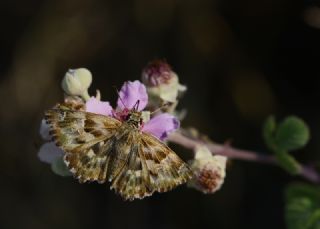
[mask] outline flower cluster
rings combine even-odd
[[[180,84],[177,75],[166,62],[157,60],[149,63],[144,69],[142,73],[142,83],[138,80],[131,82],[125,82],[118,93],[118,99],[115,107],[112,107],[109,101],[101,101],[99,90],[95,96],[90,96],[88,90],[92,82],[92,75],[89,70],[82,68],[70,70],[65,74],[61,84],[65,94],[64,104],[69,108],[73,109],[112,117],[123,121],[129,110],[134,108],[142,112],[143,120],[141,131],[149,133],[162,140],[166,139],[168,135],[179,128],[180,122],[173,114],[178,114],[175,109],[178,103],[178,96],[187,89],[186,87]],[[198,147],[196,151],[195,158],[190,162],[190,166],[194,173],[194,178],[189,182],[189,186],[193,187],[205,193],[212,193],[219,189],[224,181],[226,158],[221,156],[213,156],[206,148]],[[71,175],[63,161],[64,152],[54,144],[49,134],[49,127],[44,120],[41,121],[40,134],[45,142],[40,148],[38,154],[40,160],[51,165],[52,170],[59,175],[66,176]],[[160,110],[160,112],[149,112],[156,110],[165,104],[169,104],[169,108]]]
[[[146,107],[148,103],[148,98],[147,89],[144,84],[137,80],[133,82],[128,81],[124,83],[119,92],[119,97],[117,101],[117,105],[114,110],[108,101],[101,101],[99,94],[95,97],[90,97],[88,91],[92,81],[92,75],[89,70],[82,68],[78,69],[70,70],[66,73],[62,81],[62,87],[66,95],[64,103],[71,105],[85,111],[102,115],[111,116],[123,122],[122,118],[129,110],[133,108],[137,101],[139,101],[138,111],[142,111],[144,120],[141,131],[149,133],[162,140],[163,140],[172,132],[179,128],[180,123],[178,119],[169,113],[160,113],[150,119],[150,111],[143,111]],[[62,166],[57,166],[57,164],[61,165],[63,155],[63,151],[54,144],[49,134],[49,127],[42,119],[40,130],[40,134],[45,141],[48,141],[41,146],[38,155],[41,161],[51,164],[54,171],[60,175],[70,175],[70,173]],[[61,167],[62,171],[58,170]],[[163,76],[159,76],[160,79]]]

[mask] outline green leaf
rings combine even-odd
[[[63,176],[71,176],[72,174],[69,170],[64,162],[62,157],[60,157],[56,159],[51,165],[51,167],[52,171],[58,175]]]
[[[290,151],[299,149],[305,146],[309,140],[310,136],[309,128],[308,127],[306,123],[301,119],[297,117],[293,116],[288,116],[284,121],[280,123],[277,129],[274,138],[275,136],[275,143],[278,149],[280,149],[283,151]]]
[[[286,190],[286,198],[289,199],[290,199],[302,196],[308,196],[317,201],[318,201],[320,205],[320,187],[318,186],[302,183],[296,183],[289,185]]]
[[[268,147],[272,150],[274,149],[275,145],[274,138],[273,136],[276,129],[276,122],[274,116],[269,116],[266,120],[263,127],[263,136],[266,143]]]
[[[275,151],[275,156],[278,163],[281,167],[289,173],[293,175],[299,174],[301,171],[301,165],[296,161],[294,157],[293,157],[289,154],[287,152],[281,151],[277,151],[276,153]]]
[[[305,184],[295,184],[289,186],[286,191],[286,221],[288,229],[320,229],[320,191],[319,187],[314,186]]]
[[[300,163],[296,161],[294,157],[287,153],[290,151],[298,149],[306,145],[309,139],[310,135],[309,130],[307,126],[304,121],[299,118],[294,116],[290,116],[284,119],[278,126],[273,116],[269,116],[266,121],[263,128],[263,134],[265,142],[269,149],[273,152],[278,163],[282,168],[291,174],[298,174],[301,172],[301,168]]]

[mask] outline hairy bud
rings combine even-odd
[[[73,96],[80,96],[85,100],[87,101],[90,97],[88,93],[88,88],[90,87],[92,80],[92,75],[90,71],[84,68],[81,68],[77,69],[70,69],[65,75],[62,81],[62,87],[66,94]]]

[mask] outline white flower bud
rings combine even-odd
[[[194,173],[193,180],[189,181],[188,185],[204,193],[213,193],[220,189],[224,181],[226,174],[226,166],[227,158],[223,156],[217,155],[213,156],[207,147],[203,146],[198,146],[196,149],[195,159],[191,161],[190,166]]]
[[[80,69],[70,69],[65,75],[62,81],[62,87],[66,94],[76,96],[80,96],[87,101],[90,97],[88,93],[88,89],[90,86],[92,82],[92,76],[91,72],[87,69],[83,68],[78,68]]]

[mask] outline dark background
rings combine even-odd
[[[1,123],[0,158],[0,228],[170,228],[285,228],[283,191],[287,184],[300,178],[290,176],[277,167],[233,160],[228,169],[225,183],[220,191],[212,195],[205,195],[182,186],[171,192],[132,202],[124,202],[104,185],[80,185],[73,179],[60,177],[52,173],[48,165],[40,162],[36,155],[41,142],[38,132],[43,111],[62,99],[61,80],[68,68],[86,67],[92,71],[94,79],[90,92],[101,89],[103,99],[115,102],[116,96],[113,86],[120,87],[125,80],[139,79],[143,68],[147,62],[156,58],[165,58],[179,75],[181,83],[188,86],[188,91],[178,107],[188,109],[188,114],[182,125],[195,127],[219,143],[232,139],[233,146],[267,153],[260,134],[263,121],[270,114],[275,114],[279,120],[290,114],[298,115],[310,125],[312,140],[305,149],[294,154],[303,162],[319,160],[319,104],[320,10],[313,1],[277,0],[228,0],[220,1],[144,0],[124,1],[80,0],[58,1],[31,0],[27,1],[11,0],[0,0],[0,95],[1,100],[0,119]],[[175,146],[177,153],[187,159],[192,155],[190,151]]]

